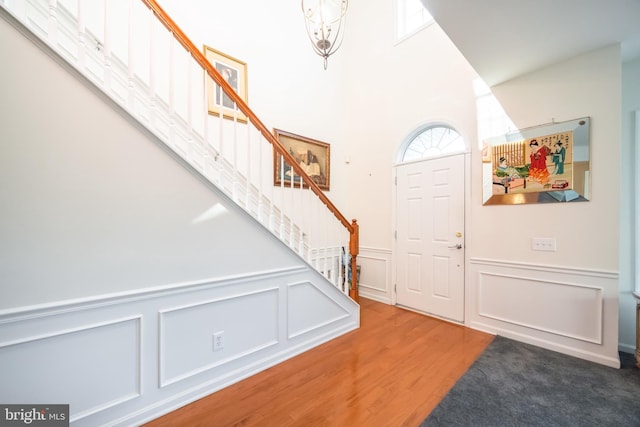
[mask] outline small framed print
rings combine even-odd
[[[204,56],[229,84],[245,103],[247,102],[247,67],[246,63],[219,51],[211,47],[204,45]],[[209,114],[233,120],[235,118],[241,122],[246,123],[247,118],[238,108],[230,96],[223,91],[222,87],[215,83],[208,75],[206,85],[208,110]]]

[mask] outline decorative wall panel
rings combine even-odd
[[[300,267],[186,284],[177,284],[134,294],[110,295],[105,297],[0,313],[0,401],[10,404],[51,402],[69,404],[71,420],[78,425],[139,425],[168,411],[191,402],[354,329],[359,326],[359,309],[355,303],[309,267]],[[223,333],[223,348],[214,349],[214,334]]]
[[[278,343],[278,289],[268,289],[261,291],[228,297],[160,311],[160,383],[163,387],[182,379],[261,350]],[[223,335],[223,348],[215,351],[213,345],[214,333]]]
[[[67,329],[48,329],[45,322],[38,322],[43,331],[37,335],[25,335],[16,340],[0,342],[0,365],[2,369],[2,382],[4,386],[0,388],[0,401],[7,403],[66,403],[72,408],[71,421],[78,420],[135,398],[141,394],[140,317],[115,320],[100,324],[87,324]],[[19,324],[9,329],[21,328]]]
[[[480,273],[478,311],[481,316],[490,318],[567,337],[600,344],[602,343],[602,312],[603,306],[602,289],[598,288],[555,281],[534,280],[516,275],[504,275],[485,273]],[[509,300],[509,304],[504,304],[504,300]]]
[[[618,344],[618,275],[610,272],[479,259],[472,259],[467,287],[466,324],[471,327],[613,367],[619,367]]]
[[[391,250],[386,250],[373,248],[361,247],[357,262],[361,267],[359,290],[361,296],[389,304],[392,304],[392,292],[393,288],[392,275]]]
[[[343,307],[336,300],[331,298],[319,289],[313,283],[307,282],[301,282],[292,284],[288,286],[288,294],[287,337],[291,339],[315,330],[322,327],[346,318],[349,312]],[[313,304],[309,305],[302,303],[306,300],[314,300]]]

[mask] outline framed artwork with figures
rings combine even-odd
[[[246,63],[219,51],[211,47],[204,45],[204,52],[205,57],[217,71],[218,71],[245,103],[247,102],[247,67]],[[237,107],[229,95],[224,92],[221,86],[215,83],[212,78],[207,75],[206,80],[207,105],[209,114],[222,117],[228,119],[246,123],[247,118]]]
[[[330,144],[278,129],[274,129],[274,134],[276,138],[309,176],[318,186],[322,190],[330,190]],[[282,156],[277,153],[274,148],[274,186],[299,186],[302,182],[300,177],[287,162],[283,162]]]

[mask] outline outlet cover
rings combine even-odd
[[[549,251],[553,252],[556,251],[556,238],[551,238],[533,237],[532,240],[532,250],[537,251]]]
[[[224,349],[224,331],[220,331],[213,334],[213,351],[220,351]]]

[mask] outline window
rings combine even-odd
[[[431,24],[434,21],[430,14],[423,5],[420,0],[395,0],[396,24],[396,41],[400,41],[406,38]]]
[[[409,136],[404,144],[404,151],[401,150],[401,155],[399,160],[402,162],[408,162],[427,158],[440,156],[444,154],[451,154],[461,152],[465,152],[467,148],[462,136],[454,129],[450,126],[438,124],[431,124],[417,129],[414,133]]]
[[[482,149],[482,141],[487,138],[507,133],[516,129],[516,127],[507,115],[499,102],[495,97],[488,86],[480,79],[476,79],[473,83],[474,91],[476,98],[476,103],[479,143],[479,149]]]

